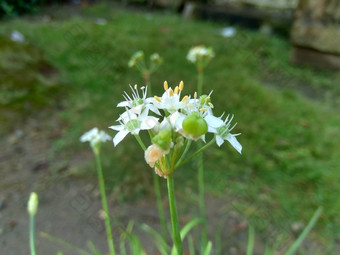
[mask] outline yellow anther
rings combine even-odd
[[[194,97],[196,100],[197,96],[197,92],[194,93]]]
[[[214,108],[214,105],[212,103],[208,103],[208,105],[212,108]]]
[[[179,84],[179,90],[182,91],[184,86],[184,82],[182,80]]]
[[[155,99],[159,102],[161,102],[161,100],[158,96],[154,96]]]
[[[145,86],[143,86],[139,89],[144,90],[145,88]]]
[[[203,111],[207,111],[207,109],[205,108],[201,108],[198,110]]]
[[[170,88],[169,91],[169,96],[173,96],[174,94],[173,90]]]
[[[137,91],[137,87],[138,87],[136,83],[134,86],[135,91],[136,89]]]
[[[164,81],[164,90],[168,90],[168,85],[167,81]]]
[[[185,102],[188,98],[188,96],[184,96],[182,100],[181,101],[181,102]]]
[[[205,98],[205,102],[206,101],[210,100],[210,96],[208,96]]]
[[[177,85],[174,90],[174,94],[178,94],[179,90],[179,87]]]

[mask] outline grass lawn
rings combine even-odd
[[[164,59],[164,63],[152,77],[153,93],[161,95],[165,79],[173,86],[184,80],[185,91],[192,94],[196,86],[195,68],[185,58],[191,46],[203,44],[214,48],[216,55],[207,68],[205,79],[205,93],[214,90],[212,97],[217,115],[225,112],[234,114],[238,124],[234,132],[243,134],[238,138],[244,149],[241,156],[226,143],[221,148],[213,147],[205,153],[206,191],[219,197],[234,196],[239,197],[234,203],[236,209],[247,217],[263,219],[257,222],[259,231],[265,231],[269,223],[275,227],[290,230],[290,226],[298,221],[305,224],[319,205],[324,206],[324,213],[316,228],[319,238],[331,244],[333,240],[340,238],[340,204],[339,200],[340,188],[340,125],[339,96],[340,74],[331,72],[291,66],[289,60],[291,44],[287,39],[267,36],[240,28],[234,38],[222,38],[218,31],[225,25],[206,22],[188,21],[167,13],[147,13],[121,10],[113,5],[102,4],[82,9],[79,16],[68,16],[64,8],[54,13],[55,19],[45,23],[39,15],[0,22],[0,36],[8,36],[13,29],[23,32],[29,42],[41,49],[45,56],[60,72],[62,82],[66,87],[66,106],[60,115],[68,124],[61,137],[54,142],[56,150],[67,150],[72,154],[88,148],[78,142],[81,134],[94,126],[104,129],[115,123],[119,113],[115,107],[122,99],[122,90],[129,90],[128,84],[143,84],[136,70],[130,70],[126,63],[135,51],[142,49],[148,55],[157,51]],[[143,154],[134,138],[128,136],[116,149],[111,144],[104,147],[103,159],[107,177],[113,190],[121,199],[138,198],[152,192],[151,169],[144,163]],[[175,176],[178,192],[196,191],[196,171],[194,165],[189,164],[177,172]],[[92,159],[85,165],[79,167],[82,172],[94,173]],[[93,22],[97,17],[106,18],[108,23],[102,26]]]

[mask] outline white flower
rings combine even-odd
[[[144,60],[144,52],[142,51],[138,51],[134,53],[128,63],[128,66],[131,68],[135,67],[137,65],[142,61]]]
[[[210,46],[209,48],[208,48],[204,46],[197,46],[190,49],[186,57],[189,62],[196,63],[201,60],[205,59],[209,60],[215,56],[215,54]]]
[[[188,96],[183,97],[181,101],[180,98],[181,92],[183,88],[183,85],[184,87],[182,80],[179,85],[180,86],[176,86],[174,90],[170,87],[169,89],[167,83],[165,80],[164,85],[165,91],[162,96],[161,98],[155,96],[153,102],[155,106],[159,109],[167,110],[169,113],[173,113],[181,109],[184,109],[187,105],[189,100]]]
[[[239,134],[231,134],[230,132],[236,125],[236,124],[232,127],[230,129],[230,126],[231,122],[233,118],[232,116],[229,120],[229,114],[227,117],[224,122],[222,119],[222,116],[218,118],[212,115],[206,115],[205,119],[208,125],[208,132],[210,132],[216,134],[216,142],[218,146],[221,146],[224,142],[224,140],[226,140],[241,154],[242,149],[242,145],[240,144],[236,138]]]
[[[123,96],[125,100],[119,103],[118,103],[117,107],[126,107],[130,109],[132,113],[138,114],[145,108],[150,110],[156,114],[161,115],[158,109],[152,104],[153,100],[152,98],[147,98],[147,86],[141,88],[142,92],[142,96],[140,96],[137,85],[135,85],[134,88],[131,85],[130,87],[132,91],[132,99],[124,90],[124,94]]]
[[[146,109],[140,114],[135,114],[132,112],[127,111],[121,115],[125,115],[124,116],[119,118],[120,125],[115,125],[108,128],[110,128],[114,130],[119,131],[113,139],[114,147],[118,144],[124,139],[126,135],[130,133],[134,135],[138,135],[140,130],[148,130],[153,128],[158,122],[158,118],[150,116],[148,116],[148,109]]]
[[[112,139],[108,134],[101,130],[100,132],[96,127],[85,133],[80,137],[80,141],[83,142],[90,142],[91,147],[95,147],[96,145],[100,143],[105,142]]]

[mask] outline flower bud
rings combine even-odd
[[[38,205],[38,195],[34,192],[33,191],[30,195],[30,196],[27,207],[28,213],[32,216],[33,216],[37,213]]]
[[[165,152],[164,150],[157,145],[155,144],[153,144],[149,146],[145,152],[145,160],[149,165],[149,166],[153,168],[156,162],[162,158]]]
[[[166,151],[170,148],[171,140],[171,130],[169,129],[164,129],[166,130],[161,130],[154,138],[153,136],[152,142],[157,145],[162,149],[165,151]]]
[[[205,120],[196,112],[195,112],[190,115],[186,117],[183,121],[182,126],[184,132],[188,135],[195,139],[196,139],[203,135],[207,133],[208,129],[208,126]]]
[[[211,101],[209,96],[207,95],[203,95],[201,96],[200,97],[200,105],[209,104]]]

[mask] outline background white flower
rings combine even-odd
[[[96,127],[85,133],[80,137],[80,141],[83,142],[90,142],[91,147],[93,147],[100,143],[102,143],[112,139],[107,133],[101,130],[99,131]]]

